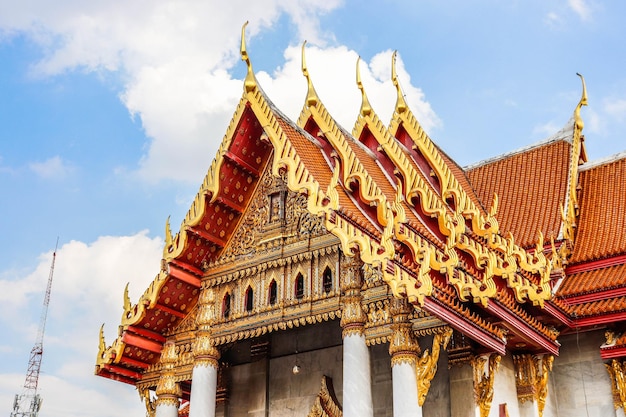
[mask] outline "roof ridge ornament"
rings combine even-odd
[[[395,111],[400,114],[406,111],[408,107],[403,95],[402,91],[397,75],[396,66],[397,50],[394,51],[392,55],[391,76],[393,84],[396,88],[397,94],[397,99],[395,107]]]
[[[305,40],[302,45],[301,64],[303,74],[307,81],[307,88],[306,105],[310,107],[316,105],[320,101],[312,82],[306,63],[305,52],[305,48],[307,41]]]
[[[357,86],[362,94],[362,102],[360,110],[360,115],[365,117],[371,114],[372,108],[369,101],[361,80],[360,69],[359,65],[361,60],[360,55],[357,60],[356,67],[356,78]]]
[[[580,131],[582,131],[584,127],[584,123],[580,114],[582,106],[587,106],[588,104],[586,85],[584,77],[579,73],[575,73],[581,78],[582,84],[582,95],[580,100],[574,112],[575,122],[575,127]]]
[[[244,81],[244,90],[246,93],[254,91],[257,87],[257,83],[249,56],[246,49],[245,29],[249,22],[247,20],[242,27],[240,52],[242,61],[245,61],[247,66],[247,74]]]

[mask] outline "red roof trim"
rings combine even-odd
[[[608,267],[622,264],[626,263],[626,254],[621,255],[612,257],[589,262],[585,262],[580,264],[568,267],[565,269],[565,273],[569,275],[580,272],[584,272]]]
[[[102,367],[113,374],[118,375],[132,379],[134,383],[142,378],[142,374],[125,368],[114,365],[108,364],[104,364]]]
[[[156,353],[161,353],[162,348],[162,344],[144,338],[144,337],[132,334],[128,332],[124,332],[122,337],[122,341],[128,345],[130,345]]]
[[[179,280],[191,285],[196,288],[200,288],[201,284],[201,280],[196,276],[170,263],[169,273],[171,277],[173,277]]]
[[[618,312],[620,313],[606,314],[599,316],[595,316],[578,319],[574,320],[574,326],[581,327],[586,326],[601,325],[613,323],[619,321],[626,320],[626,312]]]
[[[489,300],[486,310],[495,315],[504,321],[508,325],[510,329],[515,331],[519,336],[521,334],[527,341],[538,344],[552,354],[558,356],[559,352],[559,343],[548,339],[542,334],[536,331],[525,322],[505,308],[495,302]]]
[[[499,354],[504,355],[506,354],[506,344],[501,340],[486,332],[467,320],[461,318],[455,313],[449,310],[433,299],[427,296],[424,300],[424,310],[425,310],[446,322],[451,326],[455,328],[484,346],[493,350]]]
[[[134,326],[129,326],[126,330],[137,334],[154,340],[158,342],[165,343],[166,339],[164,336],[159,333],[145,329]]]
[[[598,301],[611,298],[616,298],[626,296],[626,287],[620,287],[608,290],[595,292],[581,295],[568,297],[566,296],[561,298],[567,303],[570,304],[581,304],[591,302]]]
[[[249,164],[230,151],[227,151],[223,156],[227,158],[238,165],[239,165],[247,171],[257,177],[259,176],[259,170]]]
[[[173,309],[162,304],[157,303],[154,307],[162,311],[182,319],[186,317],[186,313]]]
[[[619,358],[626,356],[626,347],[624,346],[621,346],[617,347],[611,347],[601,348],[600,351],[601,358],[604,360]]]

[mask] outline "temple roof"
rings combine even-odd
[[[580,213],[574,249],[570,263],[575,264],[608,258],[626,253],[626,217],[624,213],[624,204],[626,200],[626,153],[622,153],[606,160],[581,166],[579,183],[580,193],[579,203],[580,207]]]
[[[117,339],[108,348],[101,333],[96,374],[134,384],[141,379],[143,371],[158,362],[163,343],[175,328],[189,318],[198,300],[202,280],[232,241],[264,172],[283,178],[289,191],[305,195],[307,212],[321,218],[326,229],[336,237],[345,256],[355,256],[379,271],[393,296],[406,298],[414,305],[445,322],[489,350],[500,352],[521,346],[530,351],[558,353],[557,331],[536,316],[553,312],[565,326],[583,315],[622,313],[626,308],[625,293],[607,293],[608,300],[575,298],[584,294],[624,287],[623,268],[600,264],[582,270],[577,264],[626,254],[626,237],[623,210],[626,188],[622,179],[626,173],[626,158],[581,167],[579,183],[579,164],[585,161],[580,107],[586,104],[586,90],[567,127],[545,142],[482,163],[464,171],[430,139],[404,101],[393,63],[391,74],[399,96],[390,125],[384,126],[370,105],[357,68],[357,84],[362,94],[361,110],[351,135],[333,120],[315,91],[303,58],[303,72],[310,87],[298,123],[289,120],[271,102],[257,83],[242,35],[242,58],[248,65],[243,94],[215,158],[177,234],[172,234],[168,222],[161,270],[135,305],[125,292],[123,314]],[[551,295],[554,266],[560,276],[556,299]],[[543,237],[557,241],[558,248],[545,244]],[[597,239],[598,233],[605,233],[611,239]]]
[[[498,195],[499,203],[497,218],[503,231],[511,232],[522,247],[531,247],[536,243],[537,231],[541,230],[546,238],[557,238],[560,232],[562,221],[560,207],[567,198],[568,186],[568,168],[571,157],[571,137],[563,136],[500,157],[485,161],[478,165],[473,165],[467,169],[467,174],[481,200],[488,201],[493,197],[494,193]]]

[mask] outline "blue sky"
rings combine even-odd
[[[99,326],[104,321],[108,343],[114,339],[121,312],[123,287],[129,281],[134,302],[158,271],[165,221],[170,214],[175,231],[185,214],[214,155],[242,91],[243,66],[238,49],[241,24],[249,19],[248,49],[260,82],[271,99],[294,119],[302,106],[306,87],[300,71],[300,44],[307,38],[307,62],[320,97],[343,126],[351,130],[360,102],[354,79],[356,58],[361,55],[363,80],[375,110],[388,121],[395,95],[389,79],[390,52],[398,49],[400,78],[409,103],[433,139],[463,166],[537,142],[558,131],[571,116],[582,91],[577,71],[586,77],[590,105],[583,110],[587,151],[592,161],[626,150],[626,26],[626,4],[598,0],[504,1],[327,1],[322,7],[315,1],[231,1],[228,11],[217,1],[173,1],[168,3],[128,1],[55,2],[54,10],[43,0],[26,3],[0,0],[0,229],[5,237],[0,256],[0,414],[9,415],[15,393],[20,392],[36,331],[54,243],[60,237],[40,385],[45,402],[40,416],[116,415],[144,412],[133,388],[92,376]]]

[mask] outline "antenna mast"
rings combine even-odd
[[[42,399],[37,393],[38,382],[43,354],[43,339],[45,328],[49,303],[58,243],[58,237],[57,239],[50,269],[38,331],[36,340],[31,352],[25,379],[24,388],[22,394],[16,394],[12,411],[9,417],[37,417],[41,407]]]

